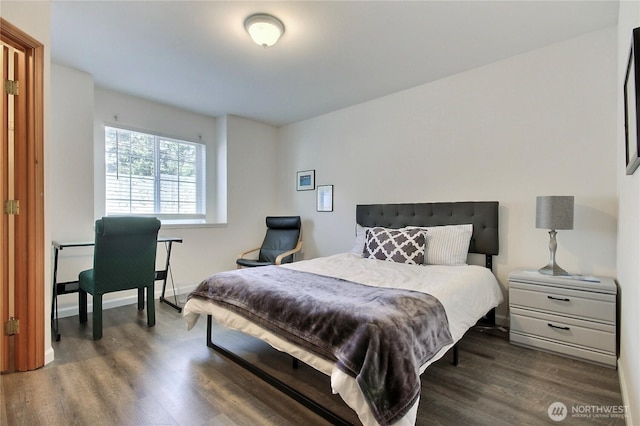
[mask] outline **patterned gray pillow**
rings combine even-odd
[[[396,230],[379,227],[373,227],[366,231],[365,243],[363,253],[363,257],[371,259],[375,259],[394,262],[419,265],[424,263],[425,243],[425,231],[417,229],[401,230]]]

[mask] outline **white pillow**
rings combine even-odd
[[[350,252],[358,255],[362,256],[364,248],[366,236],[366,232],[369,228],[356,223],[356,236],[354,245]]]
[[[462,225],[448,225],[428,227],[407,227],[404,229],[419,228],[425,230],[426,238],[425,265],[447,265],[454,266],[466,264],[468,251],[473,230],[473,224],[466,224]]]

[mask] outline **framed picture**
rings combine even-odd
[[[329,212],[333,211],[333,185],[318,185],[317,190],[317,212]]]
[[[640,78],[640,27],[633,30],[632,35],[631,48],[628,61],[624,87],[624,102],[625,136],[626,168],[626,175],[632,175],[640,164],[640,121],[639,112],[640,94],[639,90]]]
[[[296,178],[296,188],[298,191],[313,190],[315,189],[315,170],[308,170],[304,171],[298,171]]]

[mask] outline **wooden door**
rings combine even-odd
[[[12,282],[13,272],[8,269],[14,265],[9,258],[14,255],[14,250],[9,250],[10,242],[8,214],[0,216],[0,278],[2,285],[2,301],[0,305],[0,318],[4,324],[14,311],[13,302],[13,285],[10,289],[9,283]],[[9,155],[8,150],[10,137],[8,128],[9,116],[9,97],[5,95],[3,86],[2,102],[0,102],[1,137],[0,154],[0,200],[2,200],[4,210],[4,200],[9,199]],[[2,335],[0,339],[1,371],[13,370],[13,347],[9,348],[13,342],[2,329]],[[2,72],[2,83],[8,79],[10,70],[9,61],[12,57],[9,47],[2,44],[1,68]]]
[[[35,369],[44,365],[44,331],[45,327],[44,302],[44,185],[43,162],[43,45],[0,17],[0,40],[2,48],[2,98],[1,104],[2,142],[0,156],[0,194],[2,198],[2,217],[0,221],[0,264],[1,294],[0,312],[2,324],[2,337],[0,341],[0,371],[14,370],[23,371]],[[16,318],[19,322],[17,333],[10,336],[6,326],[10,317]]]

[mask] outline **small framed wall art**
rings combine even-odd
[[[317,212],[333,212],[333,185],[318,185],[317,190]]]
[[[298,171],[296,177],[296,188],[298,191],[313,190],[315,189],[315,170],[308,170],[304,171]]]
[[[640,118],[639,114],[640,100],[640,27],[633,30],[632,35],[631,47],[627,67],[624,86],[624,103],[625,135],[626,175],[632,175],[640,164]]]

